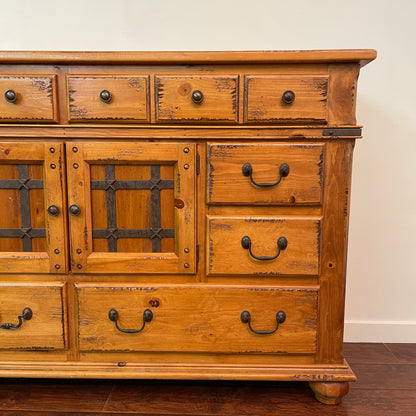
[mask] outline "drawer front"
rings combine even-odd
[[[0,283],[0,349],[26,349],[30,350],[61,349],[65,348],[63,304],[63,284],[16,284]],[[21,326],[18,325],[21,320]]]
[[[158,122],[192,122],[194,123],[215,121],[216,122],[237,122],[238,94],[238,86],[237,77],[180,77],[156,77],[156,117]]]
[[[79,342],[81,351],[148,351],[175,352],[274,353],[314,353],[316,349],[317,289],[282,289],[207,287],[203,288],[179,287],[96,287],[79,285],[77,289],[79,312]],[[148,308],[152,313],[152,320],[145,323],[143,330],[137,333],[125,333],[116,328],[115,322],[109,319],[109,312],[112,308],[117,311],[117,324],[121,330],[132,329],[139,330],[143,325],[143,313]],[[251,328],[241,320],[242,311],[249,311]],[[272,334],[257,334],[252,331],[273,331],[279,321],[279,328]],[[280,322],[281,313],[276,317],[278,311],[283,311],[285,315],[285,322]]]
[[[315,275],[319,274],[320,252],[321,218],[314,218],[303,219],[276,217],[246,217],[242,218],[216,217],[208,217],[207,268],[207,274],[212,275]]]
[[[246,81],[247,107],[245,114],[246,121],[256,123],[262,123],[266,122],[284,124],[327,123],[327,100],[328,76],[281,76],[247,76]]]
[[[80,122],[84,121],[117,122],[149,122],[148,105],[148,77],[138,76],[88,77],[80,77],[68,77],[69,121],[73,121]]]
[[[282,144],[242,144],[234,145],[220,144],[208,145],[208,171],[207,202],[214,204],[240,204],[271,205],[320,204],[322,196],[324,148],[323,144],[294,144],[290,145]]]
[[[57,122],[56,105],[56,83],[55,76],[29,76],[24,75],[20,76],[0,76],[0,122],[38,122],[42,123]]]

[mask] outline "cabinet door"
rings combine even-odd
[[[0,273],[66,273],[65,236],[65,220],[66,214],[63,210],[63,182],[64,166],[62,158],[62,143],[8,142],[0,142]]]
[[[72,142],[67,144],[68,178],[68,199],[72,271],[79,273],[152,273],[157,274],[174,273],[195,273],[195,144],[179,143]]]

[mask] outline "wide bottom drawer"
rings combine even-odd
[[[187,352],[254,353],[294,353],[311,354],[316,352],[316,335],[318,290],[314,288],[309,289],[213,286],[200,287],[178,286],[174,287],[160,286],[94,286],[86,284],[78,284],[76,288],[78,301],[79,346],[81,351],[136,351]]]
[[[65,345],[64,338],[63,283],[52,283],[38,284],[24,283],[18,284],[0,283],[0,349],[25,349],[36,350],[63,349]]]

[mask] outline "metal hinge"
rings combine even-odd
[[[362,134],[361,128],[327,128],[323,130],[323,136],[337,136],[335,137],[342,136],[361,136]]]
[[[200,156],[198,153],[196,156],[196,174],[199,175],[200,173]]]

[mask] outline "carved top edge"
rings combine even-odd
[[[349,49],[337,50],[264,51],[168,51],[164,52],[158,51],[135,52],[129,51],[104,51],[86,52],[64,51],[0,51],[0,63],[15,64],[23,63],[44,64],[120,64],[124,65],[141,64],[250,64],[301,63],[343,63],[356,62],[363,66],[376,58],[377,52],[372,49]]]

